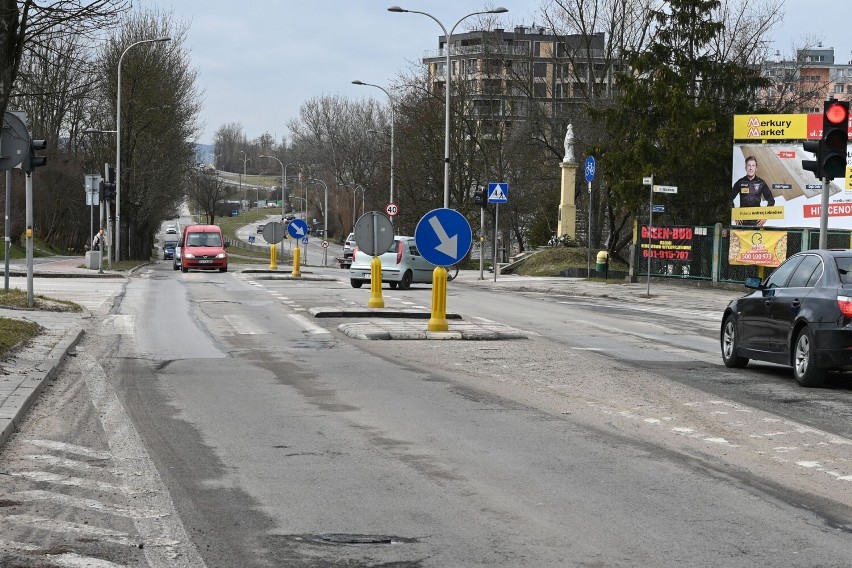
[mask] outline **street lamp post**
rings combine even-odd
[[[115,256],[117,263],[121,258],[120,239],[121,232],[120,217],[121,177],[121,69],[123,58],[131,48],[142,43],[171,41],[171,37],[160,37],[156,38],[140,40],[128,46],[122,53],[118,62],[117,85],[116,124],[116,197],[115,201],[116,213],[116,224],[117,228],[115,236],[115,245],[116,247]]]
[[[394,132],[395,116],[395,103],[393,98],[387,90],[378,85],[363,82],[359,80],[353,80],[352,84],[363,86],[371,86],[379,89],[385,93],[389,99],[391,112],[391,125],[390,148],[391,153],[390,160],[390,195],[389,204],[394,202]]]
[[[280,159],[274,156],[262,155],[258,158],[264,158],[273,159],[277,161],[282,168],[282,220],[285,213],[285,201],[287,193],[287,180],[286,171],[288,166],[293,164],[283,164]]]
[[[414,13],[424,15],[430,18],[438,24],[444,32],[446,40],[446,71],[445,104],[446,108],[445,115],[445,146],[444,169],[444,208],[449,208],[449,177],[450,155],[450,95],[451,87],[450,50],[452,34],[457,26],[465,19],[472,16],[480,14],[488,14],[507,13],[508,9],[501,7],[489,10],[473,12],[462,17],[455,23],[449,32],[443,24],[431,14],[421,11],[404,9],[398,6],[393,6],[387,9],[389,12],[404,13]]]
[[[239,191],[241,199],[244,196],[242,186],[243,181],[243,177],[246,177],[246,164],[249,159],[248,159],[245,151],[240,151],[243,155],[244,161],[244,169],[242,175],[239,179]],[[245,213],[243,213],[243,217],[245,218]],[[242,210],[242,205],[241,208]]]
[[[324,189],[324,196],[323,219],[324,223],[323,236],[324,241],[328,239],[328,186],[323,180],[316,178],[309,178],[308,181],[317,182],[323,185]],[[327,266],[327,247],[323,247],[323,266]]]

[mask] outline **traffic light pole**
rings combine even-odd
[[[822,177],[822,190],[821,201],[820,220],[819,249],[824,250],[828,248],[827,243],[828,210],[829,208],[829,181],[826,177]]]

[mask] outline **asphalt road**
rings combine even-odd
[[[316,268],[315,274],[340,277],[338,281],[294,281],[253,274],[175,273],[162,261],[132,278],[81,344],[77,354],[0,456],[2,490],[0,514],[2,541],[19,543],[13,557],[19,566],[37,566],[27,546],[109,562],[102,566],[698,566],[846,566],[852,550],[852,459],[848,412],[852,384],[841,376],[827,390],[803,391],[785,369],[765,364],[734,372],[723,367],[718,354],[718,306],[684,301],[664,305],[621,298],[502,288],[460,279],[449,284],[448,309],[467,318],[502,322],[527,332],[528,338],[509,341],[354,341],[337,332],[339,321],[310,318],[311,306],[365,306],[370,290],[350,288],[345,270]],[[383,289],[387,306],[430,306],[431,286],[415,286],[409,291]]]

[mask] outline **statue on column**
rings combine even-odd
[[[571,124],[567,124],[567,130],[564,142],[565,154],[563,159],[563,163],[575,163],[574,152],[574,139],[573,128]]]

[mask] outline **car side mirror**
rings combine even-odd
[[[224,248],[229,248],[229,242],[227,241],[225,241],[223,247]]]
[[[760,289],[762,281],[759,277],[747,277],[744,284],[746,288],[754,289]]]

